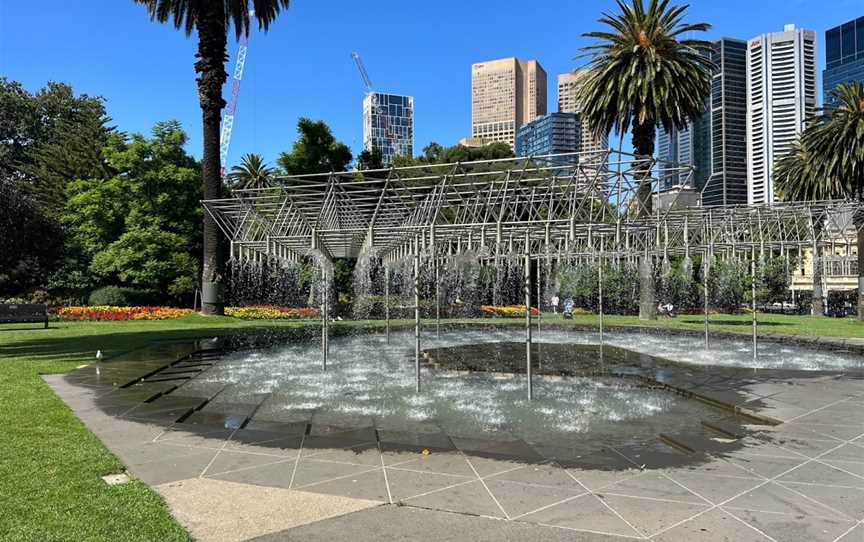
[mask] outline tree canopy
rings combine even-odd
[[[298,137],[295,141],[290,152],[281,152],[276,163],[285,175],[296,175],[345,171],[353,158],[350,148],[343,143],[337,141],[329,127],[324,121],[315,121],[301,116],[297,125]]]

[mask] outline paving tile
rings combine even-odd
[[[727,457],[726,460],[733,464],[738,466],[745,470],[756,474],[763,477],[770,478],[780,475],[804,463],[807,459],[802,457],[798,459],[783,458],[753,455],[742,455],[734,457]]]
[[[509,470],[524,468],[532,463],[522,461],[494,459],[472,456],[468,456],[466,459],[477,473],[481,477],[491,476]]]
[[[507,471],[493,475],[485,480],[498,480],[516,482],[523,484],[562,488],[572,490],[584,491],[583,487],[570,475],[562,468],[556,465],[528,465],[518,469]]]
[[[733,511],[733,513],[751,525],[778,541],[787,542],[833,542],[855,524],[851,521],[813,517],[799,517],[746,510],[744,511]]]
[[[844,535],[839,538],[833,542],[861,542],[864,538],[864,525],[860,524],[850,530]]]
[[[476,477],[441,474],[430,472],[420,472],[404,470],[397,468],[386,468],[387,479],[394,502],[406,499],[466,482],[476,481]]]
[[[415,454],[403,454],[395,455],[384,453],[383,455],[386,465],[395,465],[399,468],[445,474],[466,476],[474,478],[476,475],[466,459],[461,453],[433,453],[427,456]]]
[[[206,476],[212,476],[227,472],[245,469],[267,465],[283,461],[289,458],[282,458],[275,456],[236,452],[221,450],[215,457],[204,474]]]
[[[852,475],[825,464],[819,463],[814,461],[797,468],[777,479],[781,482],[801,482],[843,486],[864,488],[864,478]]]
[[[860,429],[864,423],[864,419],[860,410],[856,408],[854,410],[848,409],[833,409],[828,408],[816,411],[796,419],[799,423],[810,424],[848,425],[858,427],[860,435]]]
[[[860,424],[856,425],[834,425],[824,424],[806,423],[795,421],[796,426],[811,430],[818,434],[825,435],[821,438],[830,437],[837,438],[845,441],[852,440],[860,436],[864,433]]]
[[[864,520],[864,489],[856,488],[848,488],[810,484],[783,483],[783,487],[799,492],[816,501],[842,513],[847,515],[849,519]]]
[[[585,490],[579,487],[574,488],[556,487],[543,487],[527,485],[494,479],[487,479],[483,482],[511,518],[517,517],[571,498],[586,494]]]
[[[382,462],[379,450],[374,443],[349,449],[325,450],[306,449],[305,446],[301,457],[314,457],[314,459],[322,461],[330,461],[357,465],[378,466],[382,466]]]
[[[616,494],[630,496],[698,504],[706,504],[705,501],[680,485],[661,475],[648,472],[616,483],[597,492],[603,494]]]
[[[427,508],[491,517],[504,518],[504,514],[478,479],[478,481],[453,487],[405,500],[405,504]]]
[[[762,478],[758,475],[746,470],[735,464],[718,457],[706,456],[704,461],[692,464],[662,470],[663,473],[673,475],[680,473],[685,474],[700,474],[718,476],[726,476],[750,478]]]
[[[726,503],[724,507],[731,509],[753,510],[798,516],[814,516],[832,518],[839,518],[838,514],[825,506],[816,503],[778,484],[770,482]]]
[[[345,476],[357,474],[361,472],[370,470],[375,467],[363,465],[355,465],[343,463],[325,462],[318,462],[313,459],[301,459],[297,465],[297,467],[292,488],[301,488],[306,485],[313,484]]]
[[[695,515],[708,509],[708,505],[676,503],[672,506],[652,500],[625,496],[604,494],[601,498],[644,536],[650,536]]]
[[[156,441],[174,445],[218,449],[222,447],[233,432],[232,430],[220,429],[209,431],[197,431],[187,428],[179,428],[181,426],[174,426],[178,428],[165,431]]]
[[[864,462],[834,460],[821,460],[821,462],[829,465],[835,468],[858,476],[864,478]]]
[[[521,521],[540,523],[547,525],[610,535],[618,535],[632,537],[641,537],[640,533],[630,526],[593,495],[588,494],[522,517]]]
[[[755,478],[742,478],[727,476],[717,476],[698,473],[685,473],[671,473],[667,475],[677,482],[685,486],[693,492],[715,504],[721,503],[758,486],[762,482]]]
[[[770,439],[771,443],[782,449],[788,450],[792,453],[800,454],[811,458],[820,456],[829,450],[837,447],[839,443],[835,440],[827,440],[808,438],[802,438],[777,436]]]
[[[382,468],[370,471],[362,472],[332,480],[304,486],[301,491],[343,496],[352,498],[385,502],[389,502],[389,498]]]
[[[831,460],[853,461],[864,463],[864,447],[859,445],[850,443],[851,444],[844,444],[832,451],[821,456],[820,459],[824,461]]]
[[[233,451],[253,453],[284,458],[294,457],[299,454],[303,437],[300,435],[292,435],[286,437],[273,439],[252,444],[231,440],[229,440],[223,449]]]
[[[243,470],[219,474],[209,475],[206,477],[215,479],[248,484],[289,489],[294,471],[296,462],[294,459],[280,461],[280,462]]]
[[[217,453],[215,450],[203,450],[192,454],[175,457],[167,457],[160,460],[146,463],[128,465],[130,472],[137,478],[150,485],[158,485],[164,483],[191,478],[196,478],[201,474]]]
[[[654,542],[776,542],[761,534],[755,529],[737,519],[727,512],[721,509],[712,509],[668,530],[651,538]]]

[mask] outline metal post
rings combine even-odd
[[[703,265],[704,300],[704,335],[705,347],[708,348],[709,344],[709,285],[710,263],[711,254],[706,249],[705,258]]]
[[[602,257],[599,261],[598,270],[598,293],[599,315],[599,327],[600,339],[601,345],[604,341],[603,308],[603,288],[602,290],[603,275],[602,271],[603,265]]]
[[[434,246],[433,248],[434,273],[435,277],[435,291],[436,319],[436,338],[440,338],[440,293],[439,270],[439,266],[438,261],[436,257],[434,257]]]
[[[525,314],[526,346],[526,366],[528,397],[529,401],[533,399],[532,366],[531,361],[531,346],[532,342],[531,321],[531,308],[530,297],[531,293],[530,284],[530,233],[526,231],[525,242],[524,275],[524,292],[526,309]]]
[[[390,266],[389,263],[385,265],[385,288],[384,292],[385,302],[385,323],[386,343],[390,345],[390,304],[389,295],[390,273]]]
[[[757,359],[757,329],[758,325],[757,316],[756,287],[756,255],[755,246],[753,246],[751,250],[751,284],[752,306],[752,321],[753,359]]]
[[[415,368],[416,390],[419,394],[421,388],[420,371],[420,308],[419,304],[420,300],[419,289],[419,269],[420,261],[419,254],[415,250],[414,259],[414,294],[415,316]]]
[[[327,303],[327,277],[326,271],[322,273],[322,282],[321,305],[322,327],[322,367],[326,372],[328,356],[328,329],[327,314],[328,310]]]

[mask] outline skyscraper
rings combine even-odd
[[[752,39],[748,42],[747,77],[747,173],[748,204],[770,203],[774,201],[773,171],[775,162],[788,154],[805,126],[805,122],[814,115],[816,107],[816,85],[815,34],[812,30],[796,29],[794,25],[786,25],[784,31],[766,34]]]
[[[825,35],[826,47],[826,68],[823,72],[823,94],[826,107],[831,107],[833,102],[830,92],[842,83],[849,83],[855,81],[864,82],[864,16],[851,21],[827,31]]]
[[[712,87],[710,105],[710,175],[702,192],[702,205],[707,206],[747,204],[747,179],[747,75],[747,51],[748,45],[746,41],[728,38],[722,38],[713,43],[712,60],[717,67],[712,76]]]
[[[558,75],[558,111],[564,113],[572,113],[581,114],[582,107],[579,102],[577,94],[583,77],[587,74],[587,70],[578,70]],[[580,141],[579,152],[605,152],[608,148],[608,138],[605,136],[599,138],[594,136],[589,129],[580,129]]]
[[[365,150],[379,149],[382,155],[382,161],[385,166],[390,166],[396,156],[413,157],[413,97],[375,92],[369,92],[363,100],[363,146]]]
[[[658,164],[659,173],[660,189],[665,190],[680,186],[686,186],[699,191],[703,188],[711,170],[711,157],[710,148],[711,144],[709,127],[711,120],[710,114],[705,113],[698,118],[688,123],[686,127],[680,130],[674,128],[668,133],[662,128],[658,129],[657,144],[657,158],[662,161]],[[680,167],[694,167],[693,174],[689,175],[681,171]],[[665,162],[672,163],[670,167]]]
[[[519,128],[516,137],[516,156],[532,156],[577,152],[580,139],[578,116],[572,113],[562,113],[558,112],[548,114],[537,118]]]
[[[546,73],[536,60],[523,61],[513,57],[472,64],[472,136],[491,142],[504,141],[514,147],[516,131],[524,124],[547,112],[546,92],[547,78]]]

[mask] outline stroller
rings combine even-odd
[[[564,300],[562,312],[562,317],[565,319],[572,319],[573,317],[574,303],[573,298],[569,297]]]

